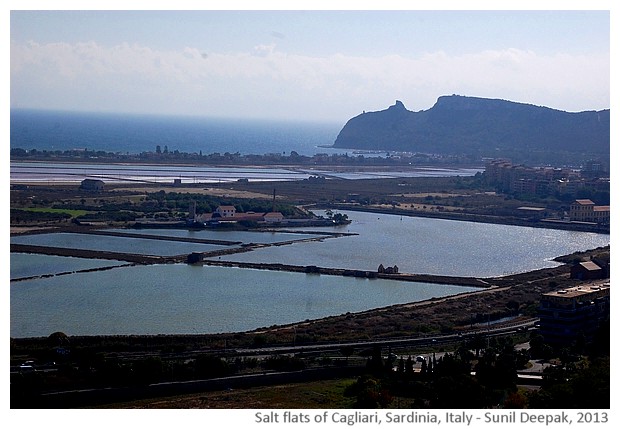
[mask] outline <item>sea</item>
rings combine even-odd
[[[303,156],[343,154],[369,157],[384,156],[387,152],[349,150],[332,147],[343,123],[302,122],[140,115],[12,109],[10,120],[10,147],[28,150],[86,150],[128,154],[161,151],[204,154],[238,153],[242,155],[256,155],[273,154],[290,155],[293,151]],[[345,179],[418,177],[472,176],[481,171],[483,167],[417,167],[399,171],[344,172],[296,169],[258,168],[189,166],[115,165],[90,159],[89,163],[75,163],[67,164],[51,162],[10,161],[10,184],[29,183],[78,182],[86,178],[100,179],[109,182],[171,183],[179,179],[186,183],[205,183],[244,180],[301,180],[318,173]]]
[[[154,152],[158,146],[163,150],[209,154],[213,153],[268,154],[276,153],[289,155],[293,150],[301,155],[311,156],[320,153],[347,153],[346,150],[330,148],[344,124],[336,122],[302,122],[169,116],[105,113],[74,112],[21,109],[12,109],[10,116],[10,148],[46,150],[63,150],[84,149],[117,153],[129,153]]]

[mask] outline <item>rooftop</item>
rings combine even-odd
[[[594,205],[594,202],[589,199],[578,199],[574,201],[576,202],[575,203],[583,205]]]
[[[590,271],[594,271],[602,269],[599,265],[591,261],[587,261],[585,262],[581,262],[580,265],[586,269]]]
[[[551,292],[543,294],[544,296],[551,297],[560,297],[573,298],[593,293],[599,292],[605,290],[609,290],[609,283],[584,285],[574,287]]]
[[[546,210],[546,208],[542,207],[534,207],[522,206],[517,208],[518,210],[531,211],[535,211],[537,212]]]

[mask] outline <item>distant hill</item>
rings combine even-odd
[[[610,110],[571,113],[554,109],[509,101],[452,95],[440,97],[431,109],[417,112],[408,111],[400,100],[385,110],[374,112],[365,112],[349,120],[339,134],[334,144],[335,148],[416,152],[424,153],[464,155],[474,157],[508,157],[514,162],[545,163],[580,163],[588,159],[597,159],[609,165],[610,151]]]

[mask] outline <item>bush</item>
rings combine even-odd
[[[212,378],[226,376],[231,373],[231,369],[226,361],[213,355],[205,355],[197,358],[194,363],[195,376],[199,378]]]
[[[286,355],[272,355],[266,359],[263,363],[264,368],[266,369],[278,371],[296,371],[305,369],[305,364],[302,360],[297,357],[293,357]]]
[[[362,376],[353,384],[347,387],[344,392],[345,396],[357,398],[353,407],[362,409],[387,408],[393,399],[391,394],[388,389],[384,388],[380,380],[367,376]]]

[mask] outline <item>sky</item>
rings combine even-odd
[[[570,111],[610,109],[610,10],[287,10],[61,10],[26,10],[21,6],[10,11],[10,108],[22,108],[266,119],[281,119],[342,122],[364,111],[383,110],[399,99],[411,111],[428,110],[440,96],[453,94],[502,99]]]

